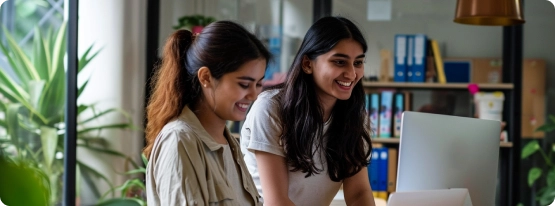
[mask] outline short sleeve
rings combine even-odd
[[[246,118],[241,131],[241,143],[242,147],[246,147],[250,152],[261,151],[285,157],[285,154],[282,147],[279,143],[279,137],[281,133],[281,127],[277,110],[277,103],[272,98],[273,95],[262,95],[262,93],[253,104]]]

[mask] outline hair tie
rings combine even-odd
[[[195,34],[194,32],[191,38],[193,42],[196,38],[197,38],[200,33],[195,32]]]

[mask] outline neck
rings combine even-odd
[[[217,142],[221,144],[227,144],[227,140],[224,135],[226,125],[226,121],[218,116],[214,111],[209,105],[201,101],[200,101],[195,104],[195,107],[190,109],[193,111],[203,127],[212,138]]]
[[[319,97],[319,100],[321,108],[323,112],[323,122],[327,122],[329,119],[331,115],[332,110],[337,101],[337,99],[333,98],[323,98]]]

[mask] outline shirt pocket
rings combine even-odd
[[[222,205],[231,205],[228,203],[235,202],[235,196],[233,190],[224,182],[226,181],[221,181],[207,180],[208,196],[209,194],[208,200],[211,206],[215,203]]]

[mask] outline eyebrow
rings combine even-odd
[[[339,57],[347,58],[349,59],[350,57],[348,55],[340,53],[335,53],[337,54],[333,54],[332,56]],[[365,54],[362,54],[358,56],[354,59],[362,58],[365,58]]]
[[[257,80],[253,78],[248,76],[240,76],[242,77],[237,77],[237,79],[245,80],[249,81],[253,81],[253,82]],[[264,79],[265,76],[263,76],[260,80]]]

